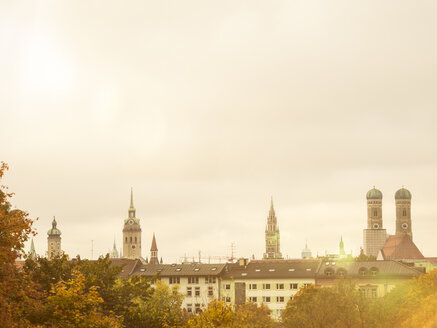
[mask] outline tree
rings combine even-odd
[[[208,308],[202,313],[190,319],[186,324],[186,328],[206,328],[227,327],[231,327],[233,322],[233,312],[231,307],[222,301],[215,300],[209,304]]]
[[[29,235],[36,235],[32,228],[32,221],[29,217],[28,213],[17,209],[13,209],[9,201],[13,194],[8,192],[6,186],[0,184],[0,327],[21,327],[30,325],[27,316],[29,309],[38,308],[40,295],[34,288],[33,282],[22,272],[17,269],[14,262],[21,257],[24,249],[24,244],[28,239]],[[7,164],[1,162],[0,169],[0,181],[8,168]]]
[[[271,328],[278,327],[278,323],[274,321],[270,315],[271,311],[266,305],[262,304],[259,306],[255,303],[249,302],[251,303],[246,303],[237,307],[234,314],[234,320],[232,327],[239,328],[251,327],[252,328]]]
[[[83,274],[76,270],[69,281],[65,282],[61,280],[53,286],[50,295],[47,299],[45,311],[49,314],[48,319],[45,325],[50,327],[81,328],[93,327],[98,328],[113,328],[122,327],[122,318],[109,314],[104,314],[101,307],[103,300],[99,295],[97,286],[92,286],[87,290],[85,283],[86,280]]]

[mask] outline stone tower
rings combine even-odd
[[[382,200],[383,196],[381,192],[375,187],[369,191],[366,195],[367,201],[367,229],[383,229],[382,212]]]
[[[273,205],[273,201],[271,198],[271,204],[269,214],[267,220],[267,224],[265,232],[265,236],[266,250],[263,257],[265,259],[282,259],[282,255],[280,251],[280,238],[279,227],[277,224],[277,220],[274,209]]]
[[[395,194],[396,212],[396,235],[403,234],[408,234],[412,239],[411,204],[411,200],[412,196],[409,190],[404,188],[400,188]]]
[[[372,256],[376,258],[380,249],[384,246],[387,238],[387,234],[385,229],[383,229],[382,212],[382,199],[383,197],[382,192],[374,187],[374,188],[368,191],[366,195],[367,203],[367,229],[363,229],[363,234],[364,254],[368,256]]]
[[[48,230],[47,235],[48,233],[48,250],[47,255],[49,259],[53,259],[54,258],[62,255],[61,246],[61,232],[57,227],[57,223],[54,216],[52,223],[52,228]]]
[[[140,220],[136,216],[136,212],[135,208],[133,204],[133,190],[131,187],[131,199],[130,206],[128,212],[128,218],[124,219],[123,238],[123,257],[130,259],[137,259],[141,257],[141,233]]]
[[[150,264],[157,264],[159,263],[158,258],[158,250],[155,236],[155,232],[153,235],[153,237],[150,252]],[[162,261],[161,262],[162,264]]]

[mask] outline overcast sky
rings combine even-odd
[[[383,221],[389,233],[395,233],[395,191],[404,185],[412,192],[413,240],[426,256],[437,256],[435,237],[437,233],[437,2],[433,1],[152,1],[4,1],[0,2],[0,158],[11,166],[3,182],[14,192],[13,205],[30,213],[38,233],[35,243],[37,253],[44,255],[47,249],[47,231],[55,214],[62,234],[62,248],[72,256],[91,257],[91,239],[94,243],[94,257],[111,250],[114,238],[121,247],[123,222],[129,207],[130,187],[134,187],[134,203],[142,225],[143,257],[149,256],[152,235],[155,231],[160,255],[168,263],[186,255],[229,256],[231,242],[236,243],[236,255],[261,257],[265,247],[264,232],[270,201],[273,197],[281,235],[281,250],[285,257],[299,257],[306,240],[313,253],[337,252],[341,234],[347,251],[357,255],[362,244],[362,231],[366,226],[366,192],[374,185],[383,192]]]

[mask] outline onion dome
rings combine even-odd
[[[52,222],[52,228],[48,230],[47,234],[50,235],[61,235],[61,231],[58,229],[57,228],[57,223],[55,219],[55,216]]]
[[[395,199],[411,199],[412,197],[411,192],[408,190],[404,188],[402,188],[397,191],[396,191],[395,195]]]
[[[374,188],[368,191],[366,195],[366,198],[369,199],[382,199],[383,197],[383,196],[382,192],[374,187]]]

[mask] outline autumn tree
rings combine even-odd
[[[32,229],[32,221],[29,217],[28,213],[18,209],[13,209],[9,200],[13,195],[13,193],[8,192],[8,188],[0,183],[0,327],[21,327],[30,325],[27,316],[28,310],[39,306],[39,300],[40,296],[34,288],[34,283],[23,273],[16,268],[15,261],[21,257],[24,249],[24,244],[28,239],[30,235],[36,234]],[[0,181],[1,181],[8,167],[3,161],[0,166]]]
[[[87,289],[85,285],[86,280],[83,274],[76,270],[70,280],[65,282],[61,280],[53,286],[45,306],[45,312],[48,313],[48,318],[44,325],[49,327],[78,328],[85,328],[89,327],[102,328],[122,327],[122,319],[114,315],[108,313],[104,314],[102,308],[103,299],[99,295],[97,286],[93,286]]]

